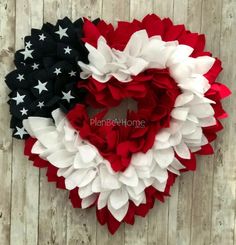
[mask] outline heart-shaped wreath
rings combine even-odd
[[[142,21],[120,22],[116,28],[100,19],[91,22],[86,18],[77,20],[73,23],[67,18],[58,21],[56,25],[44,24],[41,30],[33,29],[30,36],[25,37],[25,48],[16,52],[15,57],[16,69],[6,76],[6,83],[11,90],[9,103],[12,116],[11,123],[14,138],[25,139],[25,154],[40,168],[47,168],[48,181],[56,182],[57,187],[69,190],[71,201],[74,207],[85,208],[96,206],[97,218],[101,224],[107,223],[110,232],[114,233],[122,222],[133,224],[136,215],[145,216],[156,200],[163,201],[180,172],[196,169],[196,154],[206,155],[214,152],[210,144],[216,137],[216,133],[223,128],[219,120],[228,116],[221,106],[221,100],[230,94],[229,88],[215,81],[222,68],[220,60],[212,57],[211,53],[204,51],[205,41],[204,35],[193,33],[185,29],[184,25],[174,25],[169,18],[162,20],[153,14],[146,16]],[[125,99],[136,100],[137,110],[128,110],[126,120],[105,119],[106,114],[111,108],[119,105]],[[92,117],[87,111],[92,108],[100,109]]]

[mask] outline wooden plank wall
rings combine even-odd
[[[44,21],[54,22],[59,18],[67,16],[74,20],[80,16],[86,16],[90,18],[101,17],[114,23],[118,20],[127,20],[135,18],[142,18],[145,14],[153,12],[163,17],[167,16],[172,18],[176,23],[183,23],[194,32],[202,32],[207,34],[207,48],[222,60],[224,65],[224,71],[220,77],[221,81],[228,85],[234,93],[236,88],[236,0],[71,0],[0,0],[0,245],[24,245],[45,244],[72,245],[76,244],[108,245],[112,244],[141,245],[149,244],[168,245],[231,245],[236,244],[236,196],[236,129],[236,96],[232,96],[223,103],[230,115],[230,119],[224,122],[225,131],[221,133],[214,145],[216,154],[214,156],[198,158],[197,172],[183,174],[177,181],[172,191],[172,197],[163,204],[156,204],[154,208],[145,219],[137,218],[134,226],[122,225],[118,232],[113,236],[108,233],[105,227],[101,227],[95,220],[95,210],[80,210],[72,208],[67,197],[68,192],[55,189],[54,185],[47,183],[44,170],[39,171],[26,160],[22,152],[23,148],[22,141],[12,140],[10,131],[8,127],[9,121],[8,105],[6,104],[8,91],[4,83],[4,75],[13,68],[12,60],[14,51],[23,46],[23,37],[29,33],[31,27],[40,27]]]

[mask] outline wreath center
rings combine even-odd
[[[145,153],[153,146],[156,135],[162,128],[168,128],[170,124],[171,112],[175,103],[176,97],[180,94],[180,90],[174,81],[165,70],[152,69],[142,73],[138,76],[134,77],[132,81],[128,83],[122,83],[114,79],[112,84],[108,85],[100,85],[97,81],[93,80],[89,84],[82,83],[80,86],[90,90],[97,89],[101,92],[107,95],[99,101],[95,98],[99,98],[99,92],[91,92],[87,99],[88,103],[94,100],[93,107],[102,107],[106,103],[111,110],[111,105],[117,106],[125,99],[133,99],[137,105],[137,110],[128,110],[126,116],[125,120],[105,120],[104,117],[108,109],[99,113],[90,119],[84,106],[78,105],[68,113],[67,117],[75,129],[79,132],[81,137],[87,140],[97,148],[102,156],[109,161],[114,171],[124,171],[129,165],[133,154],[140,152]],[[120,98],[114,96],[115,93],[121,95]],[[93,94],[98,97],[92,98]]]

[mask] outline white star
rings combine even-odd
[[[66,93],[62,91],[63,95],[62,99],[67,100],[68,103],[70,103],[70,100],[74,98],[76,98],[71,95],[71,90]]]
[[[16,105],[17,105],[24,102],[24,99],[26,95],[20,95],[17,91],[17,93],[16,97],[11,98],[16,101]]]
[[[69,29],[68,28],[64,28],[64,30],[59,24],[59,30],[56,32],[54,32],[60,36],[60,40],[61,39],[64,37],[68,37],[67,33],[65,32]]]
[[[37,107],[42,108],[44,106],[44,102],[39,102],[37,106]]]
[[[43,33],[40,35],[39,34],[39,39],[40,41],[44,41],[46,37]]]
[[[22,115],[23,117],[23,115],[27,115],[28,110],[27,110],[23,107],[21,111],[20,109],[20,111]]]
[[[25,47],[27,48],[31,48],[32,45],[30,41],[29,41],[25,43]]]
[[[76,76],[76,72],[72,70],[73,71],[69,72],[69,74],[71,77]]]
[[[70,47],[68,45],[65,49],[64,47],[65,54],[70,54],[72,49],[68,48]]]
[[[32,70],[36,70],[39,69],[39,64],[34,63],[31,67],[34,69]]]
[[[13,134],[15,135],[19,135],[21,139],[22,139],[24,135],[27,135],[27,133],[24,129],[24,127],[20,128],[16,126],[16,128],[17,132]]]
[[[19,74],[18,75],[16,79],[20,81],[20,83],[23,79],[24,81],[24,75],[22,74],[23,75]]]
[[[38,89],[39,94],[41,94],[42,91],[48,91],[48,88],[47,90],[46,86],[48,82],[43,83],[42,84],[40,80],[38,80],[38,85],[33,87],[37,89]]]
[[[61,70],[61,68],[55,68],[55,71],[52,73],[55,73],[58,77],[58,74],[62,73]]]
[[[26,47],[25,50],[20,52],[20,53],[24,55],[24,60],[26,60],[28,58],[34,58],[32,56],[32,52],[35,50],[31,50]]]

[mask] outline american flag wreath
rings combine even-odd
[[[218,131],[223,128],[220,120],[227,117],[221,103],[222,99],[230,95],[230,90],[223,84],[217,81],[217,76],[222,71],[221,61],[205,50],[205,35],[189,32],[184,25],[174,25],[169,18],[161,19],[156,15],[150,13],[143,20],[119,21],[116,27],[100,19],[92,21],[85,18],[73,22],[66,17],[57,21],[56,25],[45,23],[40,30],[32,29],[30,35],[24,38],[24,49],[16,51],[14,61],[16,69],[6,75],[6,83],[10,90],[9,99],[13,137],[24,140],[25,144],[24,154],[39,168],[46,168],[48,181],[55,182],[57,187],[68,190],[73,207],[85,209],[95,206],[97,218],[102,225],[106,224],[111,234],[115,233],[121,223],[134,224],[136,214],[144,217],[153,206],[155,201],[163,202],[175,180],[182,172],[196,170],[196,155],[206,155],[214,153],[210,143],[216,139]],[[127,110],[126,122],[143,122],[139,126],[118,123],[104,118],[110,109],[117,106],[125,99],[133,99],[137,105],[136,110]],[[89,115],[88,108],[97,109],[95,115]],[[107,123],[99,124],[102,120]]]

